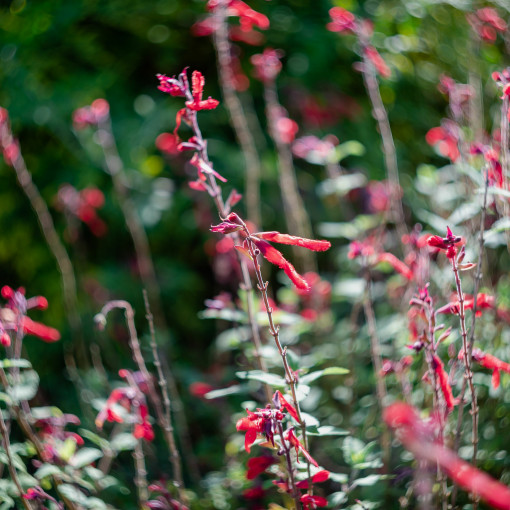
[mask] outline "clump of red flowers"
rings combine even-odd
[[[90,105],[78,109],[73,112],[73,125],[76,130],[81,130],[91,126],[96,126],[108,119],[110,109],[108,101],[102,98],[94,100]]]
[[[117,388],[112,391],[109,397],[96,418],[95,423],[98,428],[102,429],[105,421],[121,423],[125,421],[119,412],[121,407],[129,413],[129,422],[134,424],[133,435],[138,439],[144,439],[151,442],[154,438],[154,432],[151,424],[149,418],[148,408],[145,396],[142,389],[145,389],[146,384],[136,382],[141,374],[132,374],[127,370],[123,369],[119,371],[119,375],[128,380],[129,386]]]
[[[467,19],[474,30],[483,41],[490,43],[495,43],[498,33],[504,34],[507,29],[507,23],[499,15],[495,8],[486,7],[477,10],[475,13],[467,14]]]
[[[60,189],[58,193],[58,203],[59,207],[69,214],[76,217],[88,226],[93,234],[98,237],[105,235],[107,230],[106,223],[97,215],[97,209],[101,208],[104,204],[104,195],[102,191],[97,188],[90,187],[79,191],[69,184],[65,184]]]
[[[498,388],[500,384],[501,371],[505,372],[510,374],[510,364],[501,360],[493,355],[484,352],[477,348],[474,348],[471,353],[472,359],[482,367],[493,371],[492,376],[492,384],[494,388]],[[459,359],[464,359],[464,351],[461,350],[458,355]]]
[[[457,253],[457,249],[456,245],[462,242],[462,238],[454,235],[449,227],[447,227],[447,233],[446,237],[442,237],[435,235],[428,238],[427,242],[429,246],[440,249],[445,251],[447,258],[451,259],[455,258]]]

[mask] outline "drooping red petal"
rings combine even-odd
[[[445,370],[443,363],[437,355],[433,355],[433,367],[446,403],[448,410],[452,410],[456,402],[455,401],[452,391],[451,386],[448,379],[448,375]]]
[[[318,464],[304,447],[295,434],[293,428],[291,428],[286,432],[285,437],[295,449],[297,455],[300,450],[308,461],[310,463],[316,467],[318,467]]]
[[[257,431],[252,428],[246,431],[245,440],[245,449],[249,454],[251,449],[251,445],[256,441],[257,437]]]
[[[60,333],[55,329],[40,323],[34,321],[25,315],[22,319],[21,324],[24,332],[27,334],[33,335],[38,337],[44,341],[50,343],[60,340]]]
[[[291,263],[284,258],[282,254],[267,242],[261,239],[252,238],[253,243],[257,246],[263,256],[270,262],[276,265],[285,272],[297,288],[307,291],[311,289],[305,279],[299,274]]]
[[[278,390],[276,392],[281,403],[281,404],[298,423],[300,423],[299,417],[298,416],[297,411],[294,406],[293,406],[283,397],[282,393]]]
[[[496,389],[499,387],[500,383],[500,370],[498,369],[494,369],[491,380],[492,382],[493,387]]]
[[[329,241],[321,240],[313,240],[290,235],[286,234],[282,234],[276,231],[272,231],[270,232],[261,232],[254,235],[267,241],[276,242],[281,244],[292,245],[306,248],[315,251],[326,251],[331,247],[331,243]]]
[[[378,262],[386,262],[390,264],[395,270],[409,280],[412,280],[414,276],[411,270],[404,262],[400,261],[397,257],[390,253],[385,252],[380,254],[377,258]]]

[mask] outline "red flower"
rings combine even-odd
[[[457,252],[455,245],[461,242],[462,238],[453,234],[449,227],[447,227],[447,236],[443,238],[439,237],[441,236],[434,235],[428,238],[427,242],[429,246],[440,249],[446,251],[446,255],[449,259],[453,259]]]
[[[425,138],[428,144],[433,146],[437,146],[439,153],[443,156],[449,158],[453,163],[461,156],[458,147],[458,139],[453,124],[447,123],[445,122],[443,126],[430,129],[427,133]]]
[[[328,502],[326,498],[320,496],[305,494],[301,496],[300,500],[303,504],[303,510],[314,510],[318,507],[324,507],[328,505]]]
[[[336,32],[354,32],[356,29],[356,17],[350,12],[340,7],[332,7],[329,11],[332,21],[326,26],[329,31]]]
[[[403,262],[398,259],[397,257],[390,253],[385,252],[377,255],[377,262],[386,262],[390,264],[395,270],[409,280],[412,280],[414,277],[413,273],[409,267]]]
[[[482,310],[487,309],[493,309],[495,306],[495,297],[484,293],[478,293],[476,303],[477,301],[477,309],[476,316],[478,317],[482,315]],[[452,301],[437,310],[437,313],[444,314],[454,314],[456,315],[460,313],[460,305],[459,301]],[[464,309],[474,309],[474,300],[472,296],[468,295],[464,295]]]
[[[206,110],[215,109],[218,105],[220,101],[213,99],[210,96],[207,100],[202,100],[203,91],[205,83],[205,79],[202,74],[198,71],[194,71],[192,74],[192,91],[193,101],[188,101],[185,103],[188,108],[194,111]]]
[[[427,462],[432,466],[438,465],[453,481],[473,494],[479,497],[495,508],[502,510],[510,510],[510,489],[493,478],[462,460],[454,452],[433,441],[433,432],[420,419],[416,410],[412,406],[398,401],[384,409],[383,418],[385,422],[399,433],[399,438],[407,449],[417,458]]]
[[[478,363],[483,367],[493,371],[492,378],[492,384],[494,388],[499,387],[500,383],[500,370],[510,374],[510,364],[505,362],[494,356],[488,353],[483,352],[479,349],[475,348],[472,351],[472,359]],[[459,359],[463,359],[464,355],[464,351],[462,349],[459,353]]]
[[[257,434],[268,431],[267,430],[268,421],[269,417],[261,413],[256,413],[252,412],[247,409],[248,416],[237,421],[236,426],[237,431],[246,431],[245,440],[245,449],[249,454],[251,446],[257,439]]]
[[[382,77],[387,78],[391,76],[391,71],[390,69],[382,57],[378,52],[373,46],[367,46],[364,51],[366,57],[372,64],[376,70]]]
[[[251,61],[254,66],[254,73],[256,78],[263,82],[270,82],[275,80],[282,68],[282,64],[280,60],[282,56],[281,51],[270,48],[266,48],[262,54],[256,54],[251,57]]]
[[[449,377],[444,368],[444,364],[437,355],[433,355],[432,360],[432,366],[437,378],[440,387],[443,394],[446,405],[448,410],[452,410],[457,403],[456,399],[454,399],[450,383],[449,382]]]
[[[325,470],[321,470],[316,473],[316,474],[312,476],[311,482],[314,484],[323,482],[329,479],[330,473],[329,471]],[[308,489],[309,487],[309,480],[303,480],[296,483],[296,487],[302,489]]]
[[[262,473],[271,465],[277,462],[273,457],[266,455],[263,456],[255,457],[249,459],[247,463],[248,469],[246,476],[247,480],[252,480]]]
[[[156,75],[160,82],[158,89],[164,92],[169,94],[174,97],[185,97],[186,89],[181,76],[177,80],[175,76],[170,78],[163,74],[158,74]]]
[[[294,447],[298,456],[300,450],[301,451],[309,463],[313,464],[314,466],[318,467],[318,463],[312,458],[308,451],[307,451],[294,433],[294,427],[288,429],[284,435],[285,440],[289,441],[292,447]]]
[[[292,417],[293,418],[300,424],[300,420],[297,412],[294,406],[292,406],[283,396],[282,394],[278,389],[275,394],[274,399],[277,403],[276,407],[279,408],[279,404],[281,404],[281,408],[282,407],[287,410]]]

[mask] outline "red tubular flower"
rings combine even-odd
[[[478,293],[476,303],[477,301],[477,309],[476,316],[478,317],[482,315],[482,310],[491,309],[495,308],[495,297],[484,293]],[[458,314],[460,310],[460,305],[459,301],[452,301],[437,310],[437,313],[444,314]],[[474,309],[474,301],[473,296],[465,295],[464,308],[467,309]]]
[[[249,459],[247,463],[248,470],[245,477],[249,480],[256,478],[259,474],[263,473],[268,467],[277,462],[273,457],[266,455],[263,456],[255,457]]]
[[[483,367],[493,371],[492,378],[492,384],[494,388],[498,388],[500,384],[500,370],[510,374],[510,364],[505,362],[494,356],[488,353],[483,352],[479,349],[475,348],[472,351],[472,359],[478,363]],[[458,355],[459,359],[463,359],[465,351],[461,350]]]
[[[324,507],[328,505],[328,501],[326,498],[315,495],[305,494],[301,496],[300,501],[302,502],[304,510],[314,510],[318,507]]]
[[[387,78],[391,76],[391,71],[390,69],[382,57],[378,52],[373,46],[369,46],[364,49],[365,56],[372,64],[376,70],[382,77]]]
[[[174,97],[185,97],[185,88],[183,83],[181,79],[176,79],[175,76],[170,78],[163,74],[158,74],[156,75],[160,82],[158,89],[164,92],[169,94]]]
[[[274,397],[273,398],[277,400],[281,405],[284,409],[286,409],[292,417],[293,418],[299,423],[300,421],[296,410],[294,406],[293,406],[283,397],[282,393],[278,390],[277,390]]]
[[[445,250],[447,258],[452,259],[454,258],[457,252],[455,245],[462,242],[462,238],[453,234],[449,227],[447,227],[447,236],[443,238],[439,237],[441,236],[434,235],[428,238],[427,242],[429,246],[443,250]]]
[[[446,405],[449,411],[453,409],[454,405],[458,402],[454,399],[450,383],[449,382],[449,377],[444,368],[444,364],[437,355],[433,355],[433,360],[432,365],[440,386],[442,392],[445,400]]]
[[[414,276],[411,270],[404,262],[400,261],[397,257],[390,253],[385,252],[378,255],[376,260],[379,262],[386,262],[390,264],[395,270],[409,280],[413,280]]]
[[[501,510],[510,510],[510,489],[483,472],[462,460],[452,451],[433,441],[433,434],[429,429],[420,419],[416,410],[410,405],[400,402],[388,406],[383,413],[383,419],[389,426],[399,432],[399,438],[407,449],[417,458],[425,461],[434,466],[438,465],[453,481],[471,493],[479,497],[494,508]]]
[[[26,316],[25,315],[22,319],[21,323],[24,333],[39,337],[41,339],[46,342],[51,343],[55,342],[60,340],[60,335],[59,331],[55,329],[35,321]]]
[[[203,91],[205,83],[205,79],[202,74],[198,71],[194,71],[192,74],[192,91],[193,101],[188,101],[185,103],[188,108],[194,111],[207,110],[215,109],[218,105],[219,101],[211,98],[210,96],[207,100],[202,100]]]
[[[329,241],[321,240],[312,240],[286,234],[282,234],[276,231],[269,232],[260,232],[252,235],[264,240],[277,243],[302,247],[315,251],[326,251],[331,247],[331,243]]]
[[[289,441],[292,447],[294,447],[298,456],[300,450],[307,460],[316,467],[318,467],[318,463],[312,458],[308,451],[307,451],[294,433],[294,427],[288,429],[284,435],[285,440]]]
[[[326,26],[329,31],[343,33],[341,32],[351,33],[355,31],[357,25],[356,21],[356,17],[350,12],[343,8],[339,7],[332,7],[329,11],[332,21]]]
[[[449,129],[450,125],[445,125],[445,127],[435,127],[429,130],[426,135],[426,140],[429,145],[436,146],[441,155],[448,158],[453,162],[454,162],[461,156],[458,147],[458,139],[453,133],[453,129]]]
[[[249,454],[251,446],[256,440],[257,434],[265,431],[266,419],[265,417],[252,412],[247,409],[248,417],[242,418],[236,422],[236,429],[239,431],[246,431],[245,440],[245,449]]]
[[[282,64],[280,60],[282,56],[281,51],[270,48],[265,48],[262,54],[256,54],[251,57],[251,61],[254,66],[254,74],[256,78],[263,82],[271,82],[275,80],[282,68]]]
[[[326,470],[322,470],[313,475],[311,480],[313,484],[318,483],[320,483],[328,480],[330,475],[330,472]],[[296,483],[296,487],[302,489],[308,489],[309,487],[309,480],[303,480]]]

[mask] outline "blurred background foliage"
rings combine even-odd
[[[157,135],[172,130],[181,101],[158,92],[156,73],[177,74],[185,67],[200,70],[206,78],[206,94],[221,100],[213,45],[208,37],[192,37],[190,27],[206,13],[204,0],[14,0],[0,5],[0,105],[9,111],[12,127],[33,178],[51,209],[58,231],[66,238],[66,219],[55,207],[57,191],[67,182],[79,189],[95,185],[103,191],[107,201],[99,213],[109,228],[106,236],[97,238],[81,225],[77,242],[66,242],[77,273],[85,345],[99,345],[103,362],[112,379],[119,367],[132,366],[121,321],[107,336],[94,331],[92,317],[109,298],[127,299],[136,308],[139,330],[146,333],[141,286],[136,273],[133,246],[106,173],[102,169],[92,135],[81,144],[72,129],[72,111],[102,96],[110,103],[113,128],[129,178],[133,199],[148,232],[169,329],[158,336],[160,345],[171,366],[189,415],[191,435],[204,472],[223,466],[224,446],[216,436],[221,426],[232,427],[229,411],[197,401],[188,391],[190,383],[206,379],[217,384],[233,379],[234,368],[215,355],[213,321],[197,319],[205,301],[226,287],[215,282],[209,225],[218,221],[209,204],[187,188],[186,155],[166,159],[154,146]],[[334,134],[340,141],[357,140],[365,147],[364,157],[348,156],[342,163],[348,168],[360,168],[371,180],[385,177],[380,142],[360,75],[352,68],[357,59],[354,37],[337,35],[325,30],[333,4],[344,7],[375,22],[374,43],[392,69],[392,77],[381,82],[381,93],[393,127],[407,209],[413,214],[411,185],[420,164],[442,165],[446,162],[425,143],[425,133],[445,116],[447,100],[436,88],[442,72],[467,83],[470,72],[478,75],[485,103],[484,127],[491,132],[498,108],[491,72],[508,64],[508,39],[491,44],[474,41],[465,13],[488,4],[466,0],[336,0],[249,0],[250,7],[267,15],[272,25],[264,34],[266,46],[283,49],[283,71],[278,80],[281,101],[300,128],[298,136]],[[64,367],[64,352],[72,352],[57,268],[40,232],[37,221],[9,166],[0,164],[0,283],[26,287],[28,296],[41,294],[49,298],[50,310],[35,316],[62,331],[63,341],[49,346],[29,338],[25,347],[41,377],[40,403],[52,403],[67,411],[80,413],[77,401],[91,399],[82,393],[79,400]],[[261,84],[253,80],[249,57],[263,48],[240,44],[242,65],[251,82],[243,101],[254,108],[262,128],[259,141],[263,163],[262,192],[264,230],[284,230],[273,147],[266,133]],[[243,160],[222,104],[217,110],[200,114],[200,124],[217,170],[229,179],[228,186],[243,190]],[[324,169],[297,159],[299,183],[315,227],[319,220],[345,221],[335,201],[320,200],[315,189],[325,177]],[[334,396],[320,412],[338,417],[340,409],[356,405],[354,390],[361,399],[350,426],[365,425],[362,435],[371,440],[376,434],[363,408],[373,408],[372,387],[329,388]],[[333,304],[336,327],[324,340],[332,342],[342,338],[351,308],[340,300]],[[319,258],[323,271],[332,281],[339,270],[337,259],[345,256],[345,243],[339,242],[332,252]],[[332,347],[335,355],[352,356],[370,374],[366,346]],[[80,368],[91,393],[101,393],[101,379],[86,364]],[[505,0],[490,3],[507,19],[510,8]],[[502,449],[506,439],[493,434],[494,450]],[[321,115],[314,115],[308,105],[315,104]],[[236,289],[231,280],[226,290]],[[390,326],[388,338],[396,332]]]

